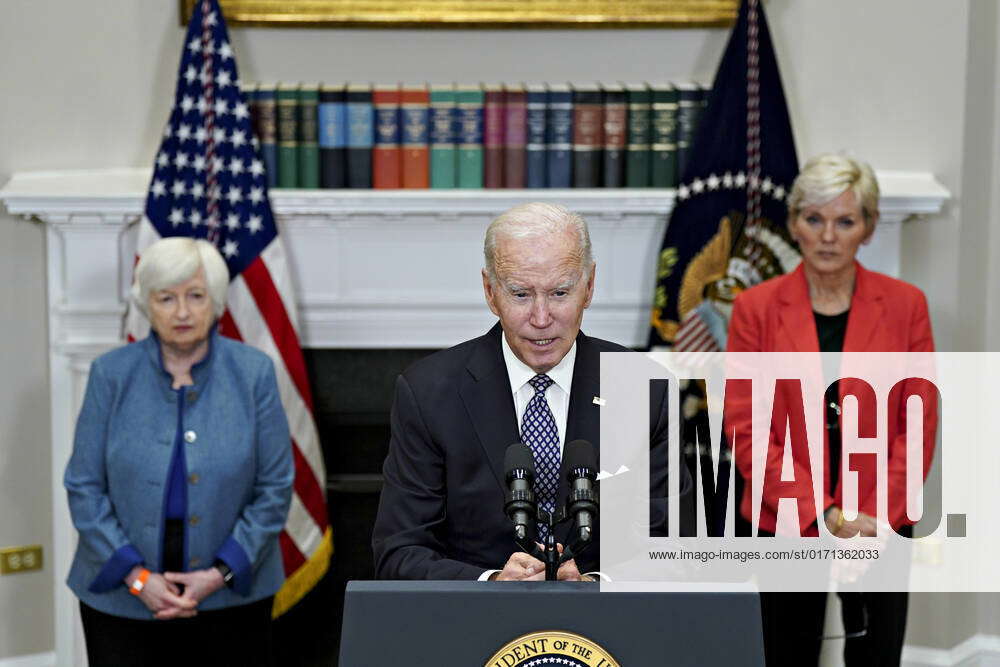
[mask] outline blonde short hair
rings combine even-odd
[[[849,189],[853,192],[862,212],[866,226],[871,232],[877,220],[880,192],[876,178],[872,169],[868,164],[840,154],[828,153],[818,155],[807,161],[793,184],[788,200],[789,219],[793,221],[805,207],[824,205],[838,197]]]
[[[212,302],[214,315],[217,320],[225,310],[229,276],[227,265],[215,246],[205,240],[178,236],[160,239],[144,250],[135,269],[135,277],[131,291],[132,302],[147,316],[150,293],[180,284],[192,278],[200,268],[204,269],[208,292]]]
[[[576,235],[578,240],[577,254],[583,274],[587,273],[593,265],[591,241],[586,221],[579,215],[560,205],[540,202],[520,204],[504,212],[492,221],[486,232],[484,245],[485,267],[491,284],[496,284],[496,249],[498,237],[503,236],[509,238],[529,238],[570,231]]]

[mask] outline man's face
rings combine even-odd
[[[499,236],[496,246],[496,284],[491,284],[485,270],[482,275],[486,299],[492,312],[500,319],[508,344],[518,358],[537,373],[546,373],[558,364],[573,345],[581,324],[583,312],[591,303],[594,286],[594,266],[583,276],[577,238],[572,231],[519,239]]]

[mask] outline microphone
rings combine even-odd
[[[537,512],[537,505],[533,489],[535,477],[535,470],[532,452],[526,445],[519,442],[510,445],[506,451],[504,459],[505,478],[508,488],[504,510],[515,526],[515,535],[518,540],[524,540],[528,533],[528,528],[535,520]]]
[[[583,440],[574,440],[566,445],[563,456],[563,469],[570,488],[566,506],[567,514],[573,516],[580,531],[580,539],[586,543],[591,539],[598,508],[598,495],[596,485],[598,469],[596,450],[590,442]]]

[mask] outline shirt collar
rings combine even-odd
[[[208,351],[203,359],[192,366],[191,373],[194,387],[200,388],[207,380],[210,374],[211,363],[214,357],[213,353],[220,335],[218,331],[218,324],[216,321],[210,329],[208,337]],[[152,327],[147,338],[142,341],[146,346],[150,360],[159,371],[166,383],[167,388],[173,391],[171,387],[173,380],[171,375],[165,368],[162,357],[162,351],[159,339]]]
[[[516,394],[526,383],[538,374],[517,357],[507,342],[505,334],[501,331],[501,340],[503,355],[511,387],[512,394]],[[575,363],[576,349],[576,340],[570,349],[555,367],[549,370],[546,375],[568,395],[570,394]]]

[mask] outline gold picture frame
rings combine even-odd
[[[732,25],[736,17],[740,0],[219,0],[227,22],[230,26],[268,26],[385,27],[389,28],[420,27],[530,28],[711,27]],[[181,0],[181,24],[188,24],[196,0]]]

